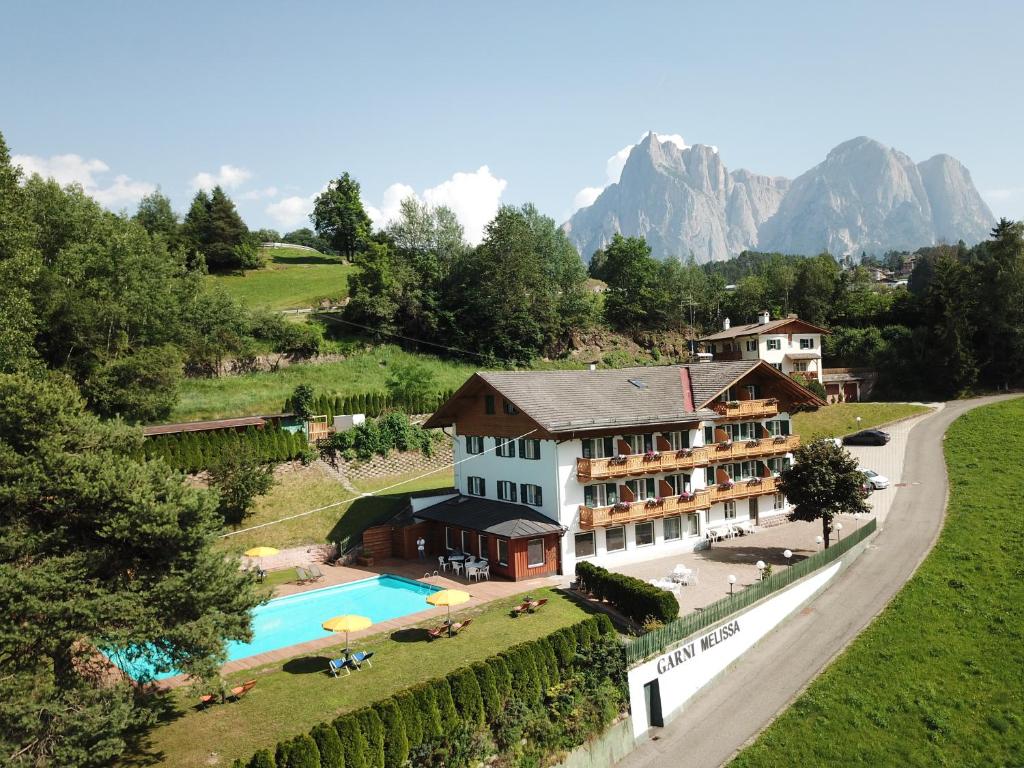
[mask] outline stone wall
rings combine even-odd
[[[436,444],[432,455],[428,457],[418,452],[394,452],[385,457],[375,456],[366,462],[338,460],[335,466],[338,472],[353,481],[361,481],[383,479],[392,476],[426,472],[442,468],[452,463],[452,446],[450,440],[446,438],[441,442]]]

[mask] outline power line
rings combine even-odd
[[[355,501],[361,498],[370,498],[384,492],[448,469],[452,469],[459,464],[478,458],[497,449],[497,443],[493,448],[487,449],[478,454],[472,454],[463,459],[459,460],[417,476],[371,492],[366,492],[356,496],[300,513],[246,528],[233,531],[219,535],[218,538],[226,538],[243,533],[260,529],[291,520],[303,517]],[[517,440],[522,439],[534,433],[536,429],[531,430],[511,440]]]
[[[371,327],[351,321],[347,320],[325,313],[317,313],[317,317],[322,317],[338,323],[342,323],[363,329],[373,333],[398,338],[420,344],[423,344],[455,352],[462,354],[475,356],[485,360],[496,359],[491,356],[480,353],[453,347],[400,334]]]

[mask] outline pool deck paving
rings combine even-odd
[[[321,566],[323,578],[313,583],[303,584],[290,583],[276,586],[273,597],[281,597],[353,582],[381,575],[394,575],[445,589],[456,589],[469,592],[471,599],[453,610],[460,612],[482,606],[494,600],[528,592],[542,587],[558,585],[563,577],[549,577],[517,582],[499,579],[466,582],[465,578],[448,572],[442,575],[422,561],[388,559],[379,561],[372,566]],[[228,662],[221,669],[221,674],[226,675],[271,664],[278,664],[287,660],[342,645],[344,635],[337,634]],[[349,633],[349,643],[368,636],[397,631],[433,619],[439,621],[448,615],[448,609],[443,607],[430,607],[423,611],[373,624],[369,629]],[[179,675],[159,681],[161,685],[172,689],[190,682],[186,676]]]

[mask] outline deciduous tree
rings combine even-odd
[[[372,225],[361,200],[359,183],[346,172],[338,178],[330,182],[327,189],[316,198],[311,218],[317,233],[328,241],[335,250],[350,259],[354,253],[363,248],[369,237]]]

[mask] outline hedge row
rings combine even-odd
[[[640,579],[614,572],[588,562],[578,562],[576,569],[576,575],[581,588],[590,593],[600,600],[607,600],[621,613],[641,625],[653,619],[665,623],[678,618],[679,612],[679,603],[672,593],[654,586]]]
[[[245,454],[255,457],[260,463],[275,463],[302,458],[309,449],[305,435],[301,433],[294,433],[275,427],[268,426],[262,429],[249,427],[243,433],[231,429],[150,437],[143,443],[143,452],[146,459],[162,458],[171,466],[188,473],[194,473],[211,468],[218,463],[222,456]]]
[[[233,768],[403,768],[408,765],[458,768],[495,756],[523,752],[524,742],[551,752],[577,745],[604,728],[625,706],[623,649],[608,618],[600,614],[536,640],[517,645],[496,656],[400,692],[363,709],[345,714],[328,723],[318,724],[308,733],[280,742],[274,750],[259,750],[249,761],[236,760]],[[606,705],[600,717],[591,718],[582,731],[558,709],[570,689],[578,693],[574,708],[578,720],[580,710],[600,699]],[[523,733],[524,725],[542,720],[544,725]]]
[[[397,398],[386,392],[377,392],[346,396],[330,393],[320,394],[314,398],[312,408],[314,415],[328,415],[332,420],[335,415],[356,414],[364,414],[370,417],[377,417],[392,410],[409,414],[418,414],[431,413],[453,395],[453,390],[448,390],[433,397],[413,398]],[[284,412],[294,412],[290,395],[284,403]]]

